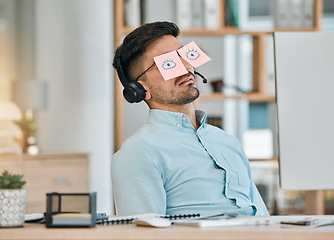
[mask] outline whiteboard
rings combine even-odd
[[[280,185],[282,189],[292,190],[334,189],[334,32],[276,32],[274,36],[274,43],[276,86],[278,117],[279,155]]]

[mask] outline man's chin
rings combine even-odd
[[[179,105],[181,105],[191,103],[196,100],[199,96],[200,94],[198,89],[196,87],[195,90],[196,88],[196,93],[193,94],[178,100]]]

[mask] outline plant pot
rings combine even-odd
[[[26,206],[26,190],[24,189],[0,189],[0,227],[19,227],[23,226]]]

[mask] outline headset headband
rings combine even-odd
[[[122,45],[124,44],[121,44],[117,50],[116,53],[116,67],[117,73],[118,75],[122,85],[124,86],[122,87],[127,87],[129,84],[129,82],[124,72],[121,62],[121,57]]]
[[[145,99],[146,93],[146,91],[141,84],[136,81],[130,81],[125,74],[121,63],[121,57],[122,43],[116,51],[116,68],[119,79],[124,88],[123,91],[123,95],[126,100],[130,103],[134,103],[134,102],[138,103]]]

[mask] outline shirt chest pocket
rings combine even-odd
[[[239,155],[234,153],[225,152],[223,153],[222,154],[222,159],[224,162],[224,166],[226,166],[226,170],[228,175],[229,173],[231,177],[230,181],[234,181],[233,182],[237,181],[241,186],[250,187],[250,184],[248,170],[243,161]]]

